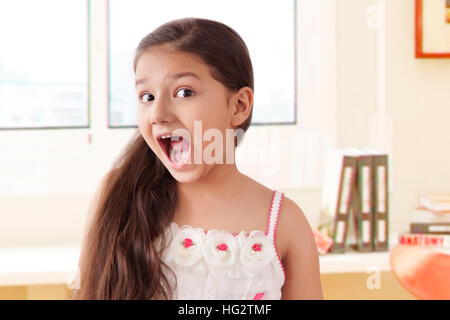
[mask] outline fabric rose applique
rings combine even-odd
[[[184,267],[188,267],[194,265],[202,256],[206,237],[202,229],[198,228],[193,228],[189,226],[185,225],[180,227],[174,232],[174,236],[172,240],[168,249],[168,253],[167,260],[173,260],[179,265]]]
[[[228,267],[233,265],[238,256],[239,247],[239,243],[235,237],[230,233],[225,231],[221,231],[213,229],[213,230],[208,231],[204,251],[204,256],[207,262],[210,266],[217,267]]]
[[[171,240],[167,249],[163,255],[163,259],[167,262],[173,261],[178,265],[182,267],[189,267],[193,266],[193,272],[203,274],[206,270],[206,264],[211,267],[210,271],[217,276],[225,276],[235,278],[240,278],[243,272],[252,277],[257,276],[276,257],[276,253],[270,238],[262,231],[252,231],[247,237],[243,231],[236,236],[227,231],[214,229],[210,230],[206,233],[202,228],[195,228],[188,225],[184,225],[180,227],[174,223],[171,226]],[[196,264],[203,257],[201,263]]]
[[[276,255],[274,248],[270,239],[266,234],[261,231],[252,231],[250,234],[241,244],[240,261],[244,268],[252,274],[256,274],[260,270],[266,266],[273,260]]]

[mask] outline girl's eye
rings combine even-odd
[[[183,91],[186,93],[182,94],[181,93],[181,97],[188,97],[193,95],[193,91],[189,89],[181,89],[177,91],[177,97],[180,97],[179,93],[179,92],[183,92]]]
[[[144,103],[146,103],[155,100],[155,98],[152,94],[148,93],[145,93],[139,96],[139,102]],[[177,91],[177,97],[188,97],[193,95],[193,91],[189,89],[181,89]],[[178,93],[183,92],[180,94]]]
[[[139,98],[140,98],[140,102],[145,102],[143,103],[149,102],[154,100],[154,96],[153,95],[148,93],[146,93],[142,94]]]

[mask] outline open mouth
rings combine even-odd
[[[158,141],[162,149],[165,153],[170,160],[170,153],[175,145],[183,141],[183,137],[181,136],[177,136],[165,135],[167,136],[162,136],[158,137]]]
[[[159,144],[161,148],[165,154],[168,160],[170,165],[175,168],[180,169],[186,165],[190,158],[190,144],[189,139],[185,140],[182,136],[177,136],[168,134],[166,135],[162,135],[157,138]]]

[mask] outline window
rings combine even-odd
[[[246,43],[250,53],[254,70],[255,86],[255,97],[252,124],[296,124],[296,118],[296,54],[296,1],[251,0],[245,1],[234,0],[224,1],[216,1],[200,0],[187,2],[182,0],[150,1],[135,0],[131,1],[109,0],[109,57],[110,61],[109,78],[109,127],[136,127],[137,120],[137,101],[134,85],[133,61],[135,50],[140,40],[158,26],[168,21],[189,16],[212,19],[225,23],[237,31]],[[250,14],[256,10],[258,14]]]
[[[70,0],[59,1],[55,0],[16,0],[0,2],[0,129],[6,129],[88,127],[88,114],[88,1]]]

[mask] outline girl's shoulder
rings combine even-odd
[[[278,213],[278,217],[275,236],[275,244],[281,260],[285,258],[290,248],[298,248],[299,238],[304,238],[304,241],[308,241],[311,239],[312,231],[308,220],[305,214],[298,204],[283,192],[277,189],[272,190],[255,181],[254,182],[253,186],[255,194],[263,195],[265,199],[269,198],[273,201],[273,195],[274,191],[282,192],[282,196]]]
[[[276,241],[279,249],[280,257],[283,260],[292,248],[298,249],[301,244],[299,240],[309,241],[312,232],[307,218],[303,211],[296,202],[291,199],[283,193],[282,201],[280,207],[277,228]]]
[[[317,247],[311,226],[307,218],[302,209],[298,206],[296,202],[286,197],[284,197],[280,212],[279,221],[279,235],[280,247],[283,247],[282,259],[283,267],[285,271],[286,279],[282,292],[283,299],[323,299],[320,284],[320,264]],[[297,283],[304,283],[299,287]]]

